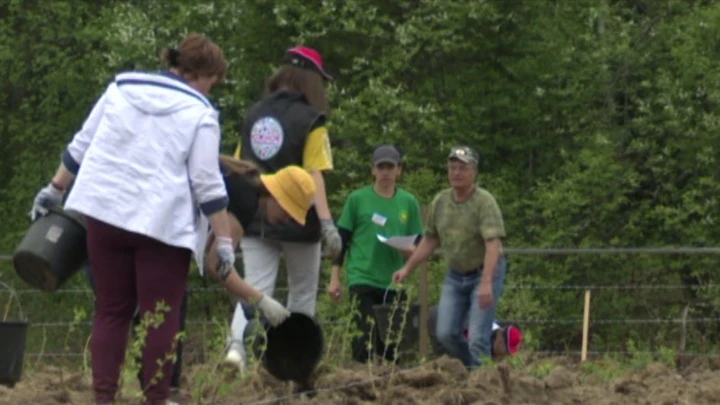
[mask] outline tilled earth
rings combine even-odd
[[[243,378],[232,379],[206,366],[191,367],[187,373],[187,384],[199,395],[186,403],[231,405],[235,404],[381,404],[394,405],[439,404],[456,405],[467,404],[498,405],[503,404],[651,404],[655,405],[686,404],[700,405],[720,403],[720,371],[715,367],[691,367],[681,374],[661,364],[653,364],[606,382],[582,372],[575,366],[556,366],[542,379],[504,364],[470,373],[456,360],[443,357],[423,365],[409,369],[373,366],[355,366],[345,369],[330,370],[320,369],[315,384],[316,393],[312,398],[292,395],[293,384],[278,382],[261,370]],[[0,387],[0,405],[11,404],[93,404],[89,376],[49,367],[45,369],[28,371],[23,380],[13,388]]]

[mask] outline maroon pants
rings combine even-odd
[[[87,221],[87,236],[88,254],[96,289],[97,305],[94,318],[91,343],[93,385],[97,403],[113,403],[117,392],[121,369],[125,358],[131,323],[135,311],[138,305],[141,316],[148,312],[155,312],[158,301],[162,301],[171,309],[164,314],[164,320],[158,328],[148,327],[146,340],[143,344],[142,363],[145,394],[149,404],[160,403],[168,398],[172,367],[173,342],[180,326],[180,307],[186,287],[191,255],[191,250],[170,246],[145,236],[125,231],[89,217]],[[165,362],[159,371],[158,360]]]

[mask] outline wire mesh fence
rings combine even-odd
[[[83,355],[79,343],[60,345],[55,343],[60,339],[68,339],[69,333],[76,342],[84,341],[89,334],[92,322],[93,291],[88,287],[78,287],[76,283],[52,293],[47,293],[19,285],[12,291],[25,302],[53,300],[55,307],[50,318],[43,317],[42,313],[33,312],[29,326],[29,348],[27,355],[31,357],[79,357]],[[631,316],[622,312],[604,311],[593,315],[587,321],[583,319],[581,310],[575,311],[576,316],[521,316],[508,320],[521,326],[532,335],[534,331],[542,329],[559,335],[568,331],[577,335],[585,322],[601,335],[604,327],[646,328],[664,327],[687,342],[688,329],[692,327],[706,330],[718,325],[719,315],[715,313],[716,304],[714,300],[695,297],[682,304],[699,310],[694,313],[665,313],[649,310],[642,316]],[[701,292],[706,296],[716,296],[720,284],[708,279],[693,283],[663,282],[663,280],[606,283],[594,282],[573,282],[558,284],[545,284],[523,280],[510,280],[505,287],[505,300],[524,292],[533,294],[541,301],[551,301],[564,293],[572,294],[590,291],[594,294],[594,300],[617,299],[618,295],[631,291],[644,294],[651,299],[677,291],[697,293]],[[635,255],[676,256],[682,257],[695,256],[715,257],[720,254],[720,248],[666,248],[507,248],[506,252],[514,257],[558,257]],[[230,316],[228,294],[222,286],[193,286],[188,288],[191,305],[197,303],[187,321],[187,330],[191,333],[203,328],[212,328],[224,322],[229,324]],[[319,320],[324,328],[347,328],[349,320],[340,314],[319,314]],[[603,354],[626,355],[639,352],[608,345],[598,345],[602,350],[587,350],[589,357]],[[530,346],[536,354],[574,354],[579,345],[559,350],[555,346]],[[438,296],[442,286],[440,282],[428,286],[430,295]],[[712,355],[707,351],[683,350],[684,355],[692,356]],[[276,294],[282,296],[287,294],[287,287],[276,288]],[[0,262],[12,260],[11,254],[0,254]],[[0,289],[0,303],[11,292]],[[226,309],[216,309],[216,304],[227,305]],[[655,350],[643,350],[649,354],[660,354]],[[73,305],[63,306],[67,300],[72,300]],[[321,288],[317,295],[326,294],[325,289]],[[581,300],[577,298],[578,310],[582,307]],[[41,352],[38,348],[42,340],[44,348]],[[222,313],[219,320],[217,316],[207,317]],[[648,300],[650,308],[654,304]]]

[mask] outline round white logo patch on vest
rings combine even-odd
[[[275,156],[281,148],[284,140],[284,133],[281,125],[278,120],[272,117],[264,117],[253,124],[250,133],[250,142],[252,150],[257,157],[262,160],[267,160]]]

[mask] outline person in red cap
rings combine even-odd
[[[506,355],[514,355],[518,353],[523,340],[522,332],[518,325],[514,323],[495,320],[492,325],[491,344],[490,355],[495,362],[502,360]],[[449,354],[437,339],[436,332],[436,327],[438,315],[438,305],[429,308],[427,324],[430,339],[434,351],[438,354]],[[466,342],[469,338],[468,328],[469,323],[466,317],[463,323],[463,338]]]
[[[505,347],[507,354],[514,355],[518,352],[523,340],[522,333],[520,329],[517,325],[511,324],[507,324],[502,329],[504,333]]]
[[[281,255],[284,255],[289,281],[288,310],[314,316],[322,256],[321,241],[325,242],[325,254],[331,258],[336,258],[342,247],[341,238],[329,210],[323,173],[333,169],[332,153],[326,122],[330,111],[325,90],[325,82],[332,77],[325,71],[322,57],[316,50],[302,45],[287,49],[282,58],[278,70],[267,80],[264,97],[248,109],[240,128],[241,139],[235,153],[236,158],[252,162],[266,173],[273,173],[289,165],[298,165],[309,171],[315,181],[317,190],[313,209],[308,212],[304,226],[296,222],[271,224],[258,215],[249,227],[241,242],[246,280],[270,296],[274,291]],[[244,366],[244,351],[243,338],[247,324],[253,315],[249,307],[237,304],[231,327],[231,339],[226,361],[242,370]]]

